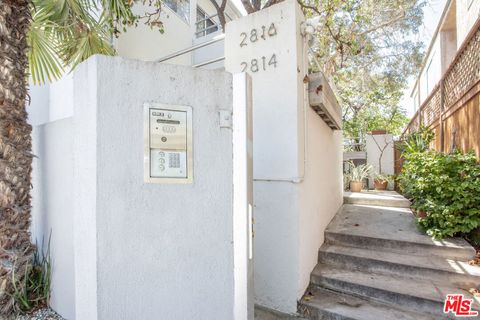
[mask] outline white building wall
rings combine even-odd
[[[341,133],[333,133],[306,104],[306,90],[303,80],[307,72],[307,59],[304,40],[300,32],[300,25],[304,18],[296,2],[289,0],[227,24],[226,31],[226,70],[239,73],[247,62],[247,71],[252,77],[253,91],[254,177],[255,229],[255,257],[254,261],[255,283],[255,300],[257,304],[288,313],[296,313],[298,301],[308,284],[310,273],[316,263],[325,227],[341,205],[342,198],[341,149]],[[244,38],[248,39],[254,29],[261,34],[263,25],[268,30],[272,23],[276,25],[277,35],[241,43]],[[277,66],[262,66],[262,56],[267,59],[276,54]],[[259,60],[259,70],[250,68],[253,58]]]
[[[167,319],[232,319],[234,302],[233,263],[233,184],[232,129],[219,127],[219,109],[232,111],[232,77],[226,73],[97,56],[81,65],[74,75],[74,90],[87,98],[75,100],[74,194],[75,222],[87,219],[88,223],[75,230],[75,261],[77,293],[77,319]],[[185,185],[147,184],[143,182],[143,103],[147,101],[193,106],[194,183]],[[87,253],[79,243],[86,239],[93,242],[96,247]],[[82,129],[95,126],[87,135],[82,135]],[[92,266],[88,273],[81,272]]]
[[[332,131],[318,115],[308,106],[306,121],[306,147],[305,170],[305,180],[300,184],[299,201],[299,269],[297,299],[303,295],[309,283],[311,272],[318,261],[318,250],[324,241],[324,231],[343,202],[342,160],[343,156],[342,149],[342,131]]]
[[[114,40],[114,45],[119,56],[146,61],[154,61],[179,50],[187,48],[192,45],[192,32],[190,24],[182,19],[174,12],[167,5],[163,4],[161,18],[164,25],[164,34],[160,33],[158,29],[152,29],[141,21],[137,27],[129,27],[126,32],[120,34],[118,38]],[[182,56],[174,59],[167,62],[172,64],[191,65],[191,54],[186,54]],[[134,6],[134,13],[142,14],[146,11],[152,10],[148,5],[139,3]]]
[[[442,68],[441,61],[441,55],[440,38],[436,37],[434,41],[433,45],[425,61],[425,66],[420,76],[420,106],[426,100],[434,88],[441,78],[441,72]]]
[[[298,235],[299,231],[297,211],[298,205],[298,186],[291,182],[285,181],[254,181],[255,222],[254,227],[255,232],[254,245],[254,271],[255,303],[274,309],[289,313],[295,313],[298,292],[299,258],[299,242]]]
[[[73,172],[73,145],[72,118],[69,118],[42,125],[33,127],[33,151],[36,156],[33,160],[32,219],[32,238],[46,250],[50,235],[50,256],[52,260],[52,287],[51,306],[67,319],[75,319],[75,295],[73,229],[73,206],[72,202]]]
[[[79,66],[71,78],[75,105],[75,116],[34,127],[33,143],[35,155],[33,177],[33,215],[32,234],[35,239],[47,238],[52,230],[51,254],[53,261],[52,307],[67,319],[158,319],[159,314],[164,319],[233,319],[234,305],[234,291],[245,300],[236,301],[235,312],[248,314],[252,312],[248,290],[251,286],[251,266],[237,263],[235,271],[240,277],[234,287],[233,244],[232,128],[219,128],[219,109],[232,110],[232,80],[229,74],[218,71],[210,71],[97,56]],[[143,184],[143,104],[146,100],[194,106],[194,184],[184,186]],[[251,140],[243,150],[251,151]],[[247,249],[246,243],[234,248]]]
[[[50,84],[40,85],[34,85],[31,80],[29,84],[29,90],[30,100],[31,101],[27,102],[28,122],[32,125],[37,125],[45,123],[49,121],[49,106],[50,96],[49,92]]]
[[[461,45],[466,38],[471,29],[477,20],[480,16],[480,0],[456,0],[457,12],[457,34],[458,44]]]
[[[29,115],[29,122],[32,126],[33,153],[37,156],[33,159],[32,187],[32,240],[41,246],[43,240],[46,245],[51,234],[51,248],[50,255],[52,259],[52,291],[51,304],[54,309],[68,319],[75,319],[75,300],[73,240],[73,227],[72,178],[73,174],[72,157],[73,136],[71,131],[73,110],[73,74],[66,74],[60,80],[50,84],[40,85],[30,85],[30,92],[31,102],[27,107]]]
[[[441,54],[441,74],[443,75],[447,70],[454,58],[456,54],[457,50],[457,42],[456,33],[455,29],[449,29],[447,30],[443,30],[440,32]]]

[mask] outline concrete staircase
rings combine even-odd
[[[480,288],[480,267],[468,265],[468,261],[474,257],[475,251],[465,240],[456,238],[436,242],[418,230],[406,199],[394,192],[364,192],[355,194],[345,193],[344,205],[325,231],[325,244],[319,249],[319,261],[312,273],[309,288],[299,303],[299,313],[309,319],[372,319],[376,320],[399,319],[432,319],[454,318],[453,314],[447,315],[443,314],[443,305],[446,294],[460,293],[471,299],[470,288]],[[478,300],[473,308],[480,310]]]

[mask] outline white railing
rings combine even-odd
[[[213,19],[218,17],[218,14],[214,14],[206,17],[203,19],[197,21],[196,24],[196,30],[195,34],[196,38],[199,38],[205,36],[214,32],[222,30],[221,25],[219,19]],[[208,26],[207,25],[208,20],[209,21],[214,24]],[[199,27],[203,24],[205,25],[203,28],[199,29]]]
[[[155,61],[158,62],[164,62],[183,55],[194,51],[211,45],[224,40],[225,36],[225,34],[220,34],[212,39],[190,47],[180,50],[157,60]],[[192,66],[195,67],[200,67],[224,60],[225,58],[224,56],[209,60]]]

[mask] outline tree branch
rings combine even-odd
[[[359,33],[359,35],[363,35],[371,33],[377,30],[391,25],[405,18],[406,14],[405,9],[401,14],[394,18],[379,25],[368,29]]]
[[[218,4],[216,1],[217,0],[210,0],[211,4],[212,3],[216,10],[219,18],[223,33],[225,30],[226,19],[225,16],[225,10],[227,2],[227,0],[222,0],[222,2],[220,6]]]
[[[256,11],[252,5],[252,3],[248,0],[241,0],[242,3],[244,7],[248,14],[250,14],[256,12]]]

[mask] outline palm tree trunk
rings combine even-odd
[[[28,78],[27,73],[28,62],[27,55],[27,34],[30,24],[29,0],[0,0],[0,317],[10,315],[15,308],[15,301],[11,295],[13,293],[12,272],[15,272],[15,276],[22,279],[26,269],[31,260],[34,249],[30,237],[30,197],[32,162],[31,128],[27,121],[26,102]]]

